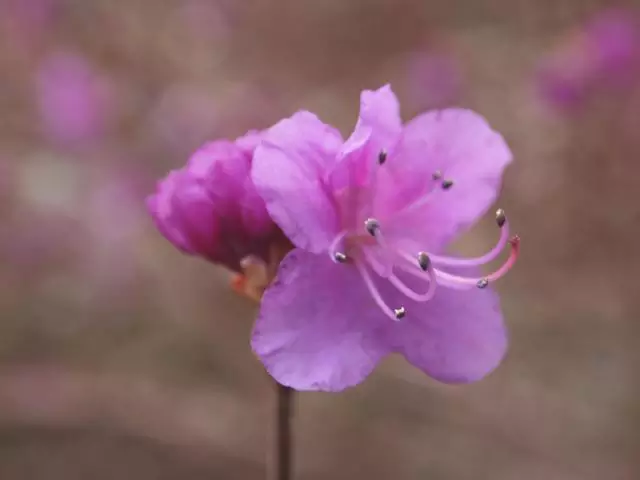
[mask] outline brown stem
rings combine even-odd
[[[293,409],[294,391],[290,388],[276,383],[276,393],[277,397],[275,435],[274,442],[274,452],[273,471],[270,480],[291,480],[292,476],[292,430],[291,425]]]

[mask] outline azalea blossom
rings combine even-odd
[[[74,145],[96,139],[104,133],[110,116],[113,102],[111,88],[107,80],[94,71],[89,62],[81,56],[64,52],[57,52],[44,59],[36,76],[37,98],[39,111],[44,132],[52,139],[61,143]]]
[[[147,199],[147,206],[160,232],[179,249],[187,254],[196,255],[240,273],[244,273],[247,268],[254,275],[263,275],[258,283],[267,283],[266,264],[273,264],[281,246],[289,246],[267,211],[263,200],[257,193],[251,180],[250,171],[253,153],[260,140],[260,133],[252,131],[234,141],[221,140],[208,143],[192,155],[185,167],[171,172],[158,184],[157,191]]]
[[[640,31],[638,27],[638,18],[632,10],[610,9],[597,13],[581,28],[570,32],[542,61],[537,71],[537,84],[543,99],[556,106],[563,107],[578,106],[591,92],[608,90],[613,91],[631,86],[637,81],[640,62]]]
[[[276,278],[264,294],[251,345],[271,375],[282,384],[300,390],[338,391],[361,382],[384,356],[396,352],[435,379],[450,383],[472,382],[483,377],[499,365],[508,345],[497,295],[490,286],[513,266],[519,250],[519,238],[510,236],[508,219],[501,209],[495,214],[500,237],[494,248],[481,257],[465,259],[444,254],[446,245],[480,218],[496,199],[504,169],[511,161],[511,152],[502,138],[478,114],[461,108],[424,113],[402,126],[397,99],[388,85],[376,91],[363,91],[359,118],[353,133],[345,142],[339,132],[304,110],[268,129],[253,156],[252,180],[270,215],[296,247],[282,261]],[[510,252],[505,263],[492,273],[482,275],[478,268],[494,260],[505,248]]]

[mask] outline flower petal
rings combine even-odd
[[[480,380],[498,366],[507,351],[507,338],[497,294],[488,288],[483,289],[457,290],[439,286],[433,299],[423,303],[405,302],[407,313],[403,321],[389,325],[389,339],[394,349],[405,356],[408,361],[435,379],[447,383],[466,383]],[[389,285],[380,291],[391,300],[401,301],[399,292],[393,292]],[[411,281],[405,282],[411,286]]]
[[[238,201],[244,193],[244,182],[249,177],[250,165],[250,156],[246,155],[241,149],[232,142],[225,140],[220,140],[207,143],[195,152],[189,159],[186,170],[191,176],[200,181],[213,200],[224,205],[230,209],[238,210]]]
[[[352,135],[345,145],[345,150],[350,151],[349,145],[352,139],[357,146],[362,135],[360,130],[371,130],[371,139],[369,143],[370,153],[377,155],[381,149],[389,150],[396,142],[402,130],[402,122],[400,116],[400,109],[398,101],[390,86],[386,85],[377,90],[366,90],[361,93],[359,118],[354,131]]]
[[[278,382],[299,390],[339,391],[359,383],[372,371],[377,363],[389,350],[380,333],[390,321],[383,316],[374,304],[355,268],[334,263],[325,255],[316,255],[297,249],[288,254],[282,262],[276,280],[262,298],[261,310],[253,332],[252,345],[254,351],[260,358],[268,371]]]
[[[147,206],[158,229],[168,240],[185,253],[202,255],[209,258],[217,259],[218,254],[215,250],[218,233],[218,224],[215,219],[213,206],[208,194],[197,178],[182,170],[171,172],[163,181],[159,182],[157,192],[147,198]]]
[[[248,237],[259,237],[266,236],[275,229],[275,225],[268,213],[265,205],[252,182],[250,174],[253,151],[249,149],[259,144],[261,137],[261,133],[252,131],[237,140],[242,145],[224,140],[220,140],[207,143],[190,157],[187,167],[189,174],[200,180],[215,204],[215,209],[218,216],[232,219],[231,223],[235,223],[236,230],[240,231],[240,227],[246,232]]]
[[[253,158],[252,179],[258,192],[265,202],[270,215],[295,245],[313,252],[319,252],[326,248],[337,233],[338,225],[335,207],[325,188],[323,177],[335,162],[343,140],[338,132],[320,121],[315,115],[303,111],[281,121],[266,132],[262,143],[257,148]]]
[[[370,169],[375,166],[379,154],[382,149],[387,151],[393,148],[400,136],[402,129],[402,124],[399,112],[399,105],[396,97],[388,84],[375,91],[366,90],[361,93],[359,117],[354,131],[341,149],[339,157],[340,161],[329,175],[329,182],[333,192],[339,192],[348,187],[362,187],[368,183]]]
[[[397,148],[383,170],[384,179],[378,183],[377,209],[383,211],[379,216],[384,217],[395,211],[393,222],[404,237],[412,237],[422,243],[422,248],[439,249],[481,217],[496,199],[500,186],[503,171],[513,157],[503,138],[489,126],[483,118],[470,110],[458,109],[448,109],[420,115],[406,125]],[[431,195],[423,206],[402,213],[402,208],[427,195]],[[452,180],[453,186],[446,190],[441,187],[442,180]],[[432,175],[437,171],[443,176],[441,180],[434,180]]]

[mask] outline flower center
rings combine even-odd
[[[402,319],[408,312],[402,304],[392,308],[387,304],[376,285],[375,275],[379,281],[387,281],[403,295],[416,302],[426,302],[433,298],[438,286],[457,289],[484,288],[508,272],[515,263],[519,253],[520,240],[518,236],[510,237],[509,225],[505,212],[500,208],[496,213],[496,223],[501,232],[500,238],[492,249],[484,255],[474,258],[459,258],[432,254],[426,251],[410,252],[397,247],[394,242],[389,242],[384,233],[384,225],[376,218],[367,218],[361,226],[346,228],[335,237],[329,248],[329,255],[334,262],[354,266],[360,274],[373,299],[386,316],[395,321]],[[484,277],[466,276],[459,275],[446,271],[451,268],[482,266],[496,259],[506,247],[510,247],[510,253],[506,261],[496,270]],[[405,213],[422,208],[427,208],[432,199],[432,193],[438,189],[449,191],[454,187],[453,179],[443,179],[440,171],[434,171],[431,180],[440,183],[426,194],[402,209],[400,213]],[[369,194],[364,196],[370,203],[375,193],[377,167],[382,166],[387,160],[387,154],[384,150],[379,153],[377,166],[371,169]],[[398,271],[415,278],[422,289],[417,291],[408,286],[396,273]]]

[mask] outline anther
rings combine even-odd
[[[400,320],[401,319],[406,315],[406,311],[404,307],[402,307],[394,309],[394,314],[396,318],[396,319]]]
[[[375,236],[380,227],[379,223],[376,219],[372,218],[370,218],[365,221],[365,227],[367,231],[371,236]]]
[[[431,262],[430,258],[426,252],[420,252],[417,257],[419,266],[423,271],[427,271],[429,267]]]
[[[377,160],[379,165],[383,165],[386,161],[387,159],[387,155],[388,155],[386,150],[382,149],[379,153],[378,156],[378,160]]]
[[[432,175],[432,179],[438,181],[436,180],[440,180],[442,178],[442,174],[440,170],[436,170]]]
[[[478,281],[476,285],[479,289],[483,289],[487,287],[489,283],[488,279],[487,278],[483,278],[479,280]]]
[[[496,222],[498,226],[498,227],[502,228],[504,225],[506,221],[506,215],[504,210],[499,208],[496,212]]]
[[[509,244],[514,248],[515,248],[519,247],[520,239],[521,238],[517,235],[516,235],[509,239]]]
[[[448,179],[449,180],[444,180],[441,185],[443,190],[447,190],[451,188],[452,187],[454,183],[453,181]]]
[[[348,259],[347,255],[341,252],[337,252],[334,254],[334,258],[336,262],[341,263],[345,263],[347,260]]]

